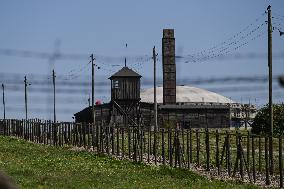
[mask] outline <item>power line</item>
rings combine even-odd
[[[247,35],[244,35],[244,34],[248,29],[255,25],[265,14],[264,12],[261,16],[254,20],[254,22],[253,22],[248,25],[243,29],[237,33],[226,40],[208,49],[203,50],[197,53],[191,54],[188,56],[204,56],[202,55],[207,54],[215,51],[219,49],[219,50],[224,48],[224,46],[229,46],[235,43],[236,39],[240,36],[241,38],[245,38],[243,37]],[[263,24],[264,23],[262,23],[250,31],[249,33],[252,33],[259,29]]]
[[[208,51],[207,53],[203,53],[199,55],[188,55],[186,59],[185,57],[185,61],[186,63],[191,62],[203,62],[217,57],[224,56],[233,51],[235,51],[242,47],[246,45],[251,41],[253,41],[258,38],[264,35],[266,33],[263,31],[260,33],[245,41],[244,40],[249,37],[260,29],[266,24],[264,23],[263,23],[256,27],[246,34],[242,36],[240,36],[240,38],[233,41],[232,41],[224,46],[222,46],[222,47],[212,51]]]

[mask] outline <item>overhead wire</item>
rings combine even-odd
[[[188,55],[188,56],[183,59],[185,59],[185,63],[194,62],[203,62],[208,60],[214,58],[227,55],[227,54],[240,48],[246,45],[251,41],[253,41],[258,38],[264,35],[264,31],[260,32],[261,33],[256,33],[258,31],[266,24],[264,23],[262,23],[260,24],[245,34],[240,36],[240,38],[237,38],[224,46],[221,47],[214,51],[210,51],[206,54],[203,54],[198,56]],[[249,37],[255,33],[258,34],[250,38]],[[249,38],[249,39],[245,41],[248,37]]]
[[[253,21],[253,22],[249,24],[244,28],[243,29],[232,36],[230,37],[226,40],[210,48],[206,49],[203,50],[197,53],[189,54],[189,56],[196,56],[206,54],[206,52],[211,51],[215,51],[213,50],[221,46],[222,48],[222,46],[230,44],[230,42],[236,38],[241,35],[247,30],[260,20],[265,14],[266,13],[262,13],[261,16],[260,16]]]

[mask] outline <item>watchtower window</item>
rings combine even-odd
[[[115,81],[114,82],[114,88],[118,89],[119,87],[119,81],[117,80]]]

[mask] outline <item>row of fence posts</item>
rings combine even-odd
[[[192,169],[194,165],[198,167],[204,167],[206,171],[215,171],[217,175],[227,175],[231,177],[237,177],[237,175],[243,180],[247,177],[250,182],[256,183],[258,179],[264,178],[267,185],[271,184],[272,178],[277,178],[278,187],[283,187],[283,166],[282,143],[282,137],[272,139],[278,147],[278,152],[274,151],[275,160],[278,160],[278,169],[274,170],[270,167],[268,143],[270,137],[250,134],[249,132],[244,134],[238,131],[234,132],[220,132],[219,130],[181,129],[167,129],[153,130],[149,127],[146,128],[130,126],[126,128],[121,127],[99,126],[95,126],[91,124],[68,122],[55,123],[51,121],[45,121],[36,119],[32,120],[4,120],[0,120],[0,135],[13,136],[38,143],[57,146],[69,145],[91,149],[98,153],[103,153],[121,158],[127,158],[137,162],[145,161],[149,163],[167,165],[175,167]],[[261,167],[264,162],[265,167]]]

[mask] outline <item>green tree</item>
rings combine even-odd
[[[270,131],[269,112],[269,106],[267,105],[265,106],[259,110],[256,116],[252,125],[252,132],[256,134],[268,134]],[[274,104],[273,107],[273,131],[274,135],[279,135],[284,134],[284,105],[283,103],[281,104]]]

